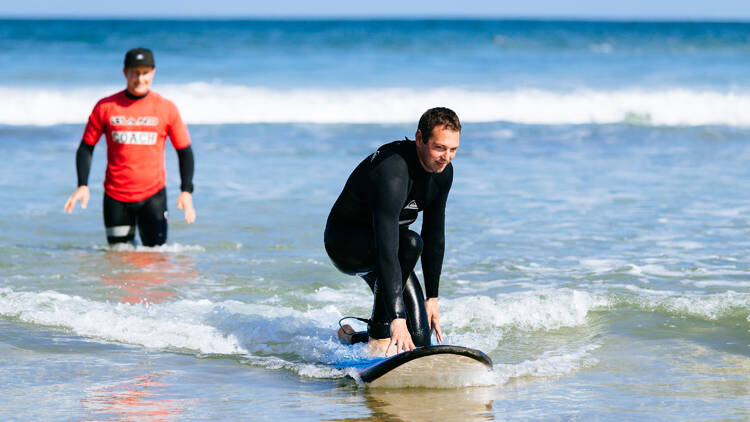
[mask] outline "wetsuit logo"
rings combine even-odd
[[[151,116],[130,117],[120,116],[111,116],[110,121],[111,125],[128,125],[151,126],[158,126],[158,118]]]
[[[411,200],[404,208],[406,210],[419,210],[418,206],[415,200]]]
[[[113,141],[123,144],[138,145],[152,145],[156,144],[157,136],[157,132],[131,131],[112,131],[112,137]]]

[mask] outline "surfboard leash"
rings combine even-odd
[[[370,320],[365,318],[354,317],[350,316],[342,317],[339,321],[339,325],[343,332],[347,335],[352,335],[357,333],[355,331],[349,332],[348,333],[346,329],[344,329],[342,322],[343,321],[347,319],[355,319],[364,323],[369,324],[373,321]]]

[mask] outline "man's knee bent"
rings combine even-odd
[[[415,263],[421,254],[423,247],[423,241],[420,235],[413,231],[408,229],[400,231],[399,242],[399,259]]]

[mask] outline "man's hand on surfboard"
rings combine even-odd
[[[436,339],[438,343],[442,343],[443,339],[442,332],[439,321],[438,298],[430,298],[425,301],[425,305],[426,313],[429,325],[436,335]]]
[[[402,318],[398,318],[393,320],[390,324],[391,337],[390,342],[385,352],[386,357],[397,354],[404,351],[412,350],[416,348],[407,327],[406,319]],[[392,347],[394,348],[395,352],[391,354],[390,352]]]

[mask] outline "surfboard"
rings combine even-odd
[[[381,358],[353,365],[357,369],[359,377],[363,383],[376,387],[405,387],[409,386],[430,387],[438,387],[471,385],[471,380],[486,374],[492,370],[492,360],[484,353],[478,350],[456,345],[435,345],[415,349],[386,358]]]

